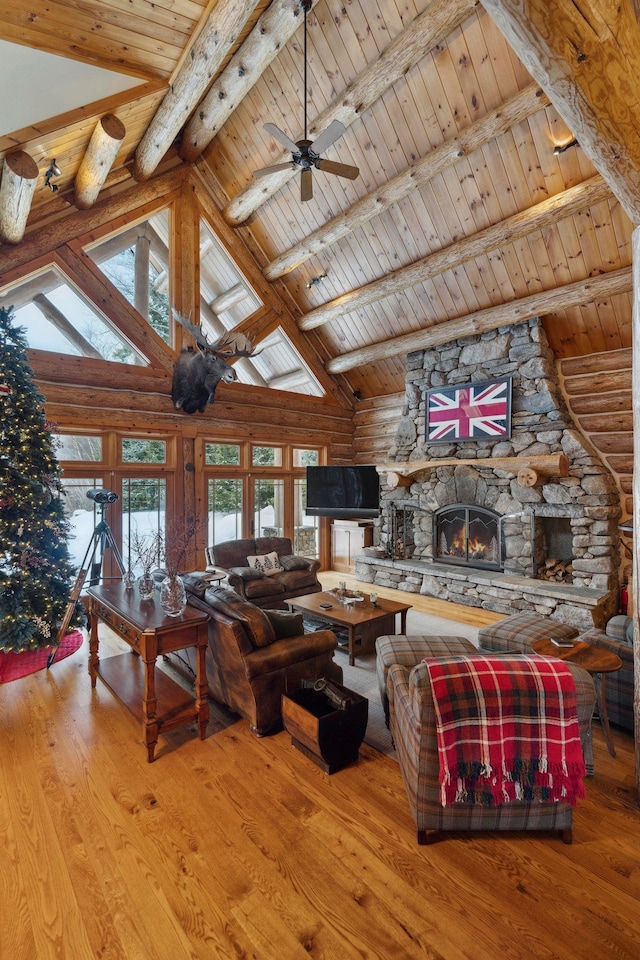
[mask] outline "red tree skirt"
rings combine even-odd
[[[55,652],[54,664],[76,652],[83,643],[83,634],[78,629],[64,636],[58,647],[51,646],[17,653],[12,651],[0,652],[0,683],[5,683],[25,676],[46,668],[50,655]]]

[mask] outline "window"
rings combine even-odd
[[[123,462],[132,463],[164,463],[166,460],[166,443],[162,440],[154,440],[135,438],[123,438],[122,443],[122,458]]]
[[[208,496],[208,544],[213,545],[230,540],[241,539],[243,535],[243,480],[239,478],[209,478],[207,482]]]
[[[70,435],[59,434],[57,438],[57,460],[62,461],[71,461],[100,462],[102,458],[102,438],[98,436]]]
[[[227,444],[205,443],[205,463],[208,465],[238,465],[240,462],[240,449],[238,445],[232,444]]]
[[[156,534],[165,531],[166,503],[166,481],[162,478],[122,478],[122,525],[123,555],[127,566],[137,575],[141,572],[138,558],[134,549],[136,539],[151,540]]]
[[[8,308],[13,305],[16,321],[24,328],[28,346],[35,349],[129,364],[143,364],[147,362],[85,297],[58,268],[51,267],[12,287],[9,293],[0,295],[0,305]]]
[[[139,223],[127,226],[123,231],[87,249],[87,253],[110,281],[165,342],[171,343],[170,320],[169,263],[170,209],[163,209]]]
[[[283,465],[282,448],[278,447],[254,446],[252,452],[251,462],[253,466],[275,466],[280,467]]]

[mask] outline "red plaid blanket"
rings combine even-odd
[[[440,772],[441,802],[443,806],[455,803],[477,803],[497,805],[517,800],[544,802],[562,801],[573,805],[585,795],[582,779],[586,771],[581,747],[573,676],[565,663],[536,655],[502,657],[473,655],[426,659],[435,705]]]

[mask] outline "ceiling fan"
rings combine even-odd
[[[312,168],[353,180],[360,175],[357,167],[321,158],[321,154],[343,134],[346,128],[339,120],[333,120],[325,130],[313,141],[309,140],[307,134],[307,14],[312,5],[312,0],[299,0],[300,7],[304,12],[304,139],[295,142],[273,123],[264,123],[264,129],[272,136],[291,151],[291,160],[286,162],[270,166],[253,171],[253,176],[260,177],[273,173],[293,169],[297,166],[301,168],[301,201],[310,201],[313,195]]]

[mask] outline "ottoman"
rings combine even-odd
[[[427,656],[437,657],[477,652],[477,649],[471,641],[464,637],[443,635],[415,635],[411,636],[395,635],[385,635],[376,639],[376,667],[380,698],[384,711],[386,725],[389,727],[389,702],[387,692],[387,674],[392,664],[399,664],[412,668]]]
[[[508,616],[502,620],[484,627],[479,632],[478,637],[480,651],[487,651],[531,653],[534,642],[541,639],[572,640],[579,636],[579,630],[572,626],[558,622],[531,612],[522,612]]]

